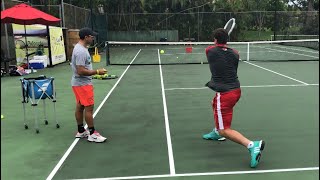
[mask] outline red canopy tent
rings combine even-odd
[[[50,55],[51,53],[50,44],[50,40],[48,28],[48,25],[53,25],[60,22],[60,19],[57,18],[51,15],[45,13],[26,4],[20,4],[11,8],[1,11],[1,23],[12,23],[24,25],[25,33],[26,35],[26,29],[25,25],[38,24],[47,25],[48,39],[49,58],[51,63],[51,59]],[[26,47],[26,51],[28,68],[29,68],[28,51],[27,46]],[[25,40],[27,45],[27,40],[25,35]]]

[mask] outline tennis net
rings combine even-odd
[[[211,42],[129,42],[112,41],[106,42],[108,62],[112,65],[154,65],[193,64],[198,64],[207,63],[205,48],[214,44]],[[299,61],[319,61],[319,39],[306,39],[304,40],[294,40],[272,41],[239,42],[229,42],[227,46],[233,48],[239,52],[241,60],[248,61],[269,61],[276,62]]]
[[[319,39],[319,35],[292,35],[286,34],[288,35],[282,34],[284,35],[279,35],[273,36],[275,35],[270,35],[270,39],[271,41],[280,40],[294,40],[309,39]]]

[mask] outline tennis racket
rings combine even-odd
[[[25,49],[26,47],[26,45],[24,41],[22,40],[18,40],[20,39],[16,40],[15,41],[15,45],[16,49]]]
[[[228,35],[230,35],[234,28],[236,24],[235,22],[235,18],[231,18],[225,25],[224,28],[228,33]]]

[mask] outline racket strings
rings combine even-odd
[[[224,30],[225,28],[228,33],[229,36],[233,30],[235,26],[235,18],[231,18],[226,24],[225,23]]]

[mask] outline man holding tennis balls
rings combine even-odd
[[[209,140],[223,140],[228,139],[242,145],[248,149],[251,157],[250,167],[254,168],[258,165],[261,155],[261,153],[264,148],[265,143],[263,140],[255,141],[251,141],[235,130],[231,129],[231,125],[233,112],[233,108],[240,98],[241,94],[240,81],[239,83],[237,72],[239,60],[239,55],[237,51],[226,46],[229,37],[228,32],[222,28],[214,30],[214,46],[209,46],[206,50],[207,59],[211,73],[211,80],[205,85],[216,92],[215,96],[212,101],[212,106],[214,114],[215,127],[210,133],[203,135],[203,138]]]
[[[100,143],[105,142],[107,138],[102,136],[95,130],[93,120],[94,98],[94,94],[91,76],[96,74],[103,75],[107,73],[107,70],[103,68],[95,70],[93,70],[92,65],[92,61],[91,57],[87,48],[93,41],[95,34],[90,28],[84,28],[79,31],[79,35],[80,39],[73,49],[71,66],[73,73],[71,81],[72,88],[76,99],[76,105],[75,116],[77,123],[78,131],[75,137],[78,138],[87,138],[88,141]],[[86,121],[89,131],[84,128],[83,123],[83,118]]]

